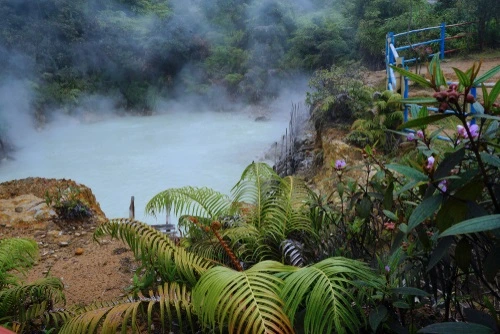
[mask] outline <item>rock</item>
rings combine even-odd
[[[59,246],[61,247],[65,247],[69,246],[69,242],[63,241],[61,242],[59,242]]]
[[[78,256],[83,254],[84,253],[84,249],[82,248],[76,248],[75,252],[75,256],[76,255]]]
[[[23,212],[23,207],[16,207],[15,210],[16,213],[20,213]]]
[[[76,237],[80,237],[81,235],[82,234],[77,232],[74,234]]]
[[[255,121],[258,122],[268,121],[268,118],[265,116],[259,116],[255,118]]]

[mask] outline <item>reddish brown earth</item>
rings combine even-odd
[[[34,178],[6,182],[0,184],[0,238],[15,237],[32,238],[38,243],[40,257],[35,266],[29,271],[24,279],[27,283],[47,275],[58,277],[64,282],[67,305],[81,304],[88,304],[97,301],[115,300],[123,295],[133,276],[133,271],[136,266],[133,255],[122,242],[105,237],[100,240],[100,244],[93,240],[93,232],[98,225],[106,220],[105,216],[90,189],[71,180],[62,180]],[[79,198],[90,206],[94,214],[92,218],[79,221],[62,221],[55,216],[55,212],[45,204],[45,191],[53,191],[58,188],[65,189],[69,187],[78,187],[80,193]]]

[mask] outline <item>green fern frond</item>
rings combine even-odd
[[[304,329],[306,333],[336,333],[357,332],[361,324],[361,309],[359,305],[363,305],[360,297],[364,296],[359,290],[358,281],[371,282],[376,282],[377,278],[364,263],[346,258],[329,258],[309,267],[303,268],[286,276],[284,280],[284,286],[280,294],[285,303],[285,310],[293,324],[296,314],[301,306],[305,305]]]
[[[170,213],[171,209],[175,215],[179,216],[183,215],[196,216],[217,220],[220,215],[231,214],[231,202],[228,196],[209,188],[204,187],[200,188],[187,186],[187,187],[168,189],[157,194],[148,202],[145,209],[147,214],[155,215],[161,212],[165,212]]]
[[[29,284],[22,285],[0,290],[0,319],[7,321],[15,321],[24,324],[31,320],[42,317],[43,313],[49,310],[49,305],[64,303],[65,299],[63,292],[64,286],[60,279],[53,277],[47,277],[35,281]],[[30,306],[25,305],[28,301]]]
[[[205,273],[193,290],[193,301],[195,310],[204,325],[214,330],[227,324],[230,333],[292,333],[293,331],[290,321],[283,311],[283,302],[279,296],[279,292],[283,285],[283,280],[269,273],[274,272],[295,270],[295,268],[290,269],[276,262],[264,261],[243,272],[239,272],[225,267],[215,267]]]
[[[157,328],[171,331],[180,329],[181,333],[185,331],[187,325],[191,332],[195,332],[195,317],[192,312],[191,295],[186,286],[175,283],[158,286],[156,292],[150,291],[148,297],[141,294],[136,298],[130,297],[120,301],[96,303],[81,309],[79,314],[75,316],[62,327],[59,333],[64,334],[90,334],[98,332],[104,334],[127,333],[130,329],[135,332],[141,332],[140,328],[150,328],[154,325]]]
[[[263,218],[263,207],[269,196],[275,192],[279,184],[280,178],[270,166],[264,163],[257,163],[253,162],[245,169],[239,181],[232,189],[232,194],[234,203],[244,202],[252,205],[250,214],[247,216],[251,217],[252,222],[259,228],[261,226]]]
[[[197,282],[199,276],[214,264],[209,260],[192,253],[177,245],[164,234],[160,232],[148,225],[134,220],[126,219],[113,219],[99,226],[94,233],[94,238],[96,239],[104,235],[110,235],[123,241],[129,245],[135,256],[143,261],[149,268],[153,268],[165,282],[173,278],[188,282],[193,285]]]
[[[32,266],[38,256],[38,246],[34,240],[18,238],[8,238],[0,240],[0,288],[3,286],[7,286],[13,284],[17,284],[18,280],[16,277],[7,272],[11,270],[16,270],[19,272],[23,272],[23,270]]]

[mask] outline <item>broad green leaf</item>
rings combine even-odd
[[[446,334],[452,333],[455,334],[472,334],[470,333],[479,334],[493,334],[494,332],[493,330],[485,326],[477,324],[472,323],[454,322],[449,322],[447,323],[439,323],[430,325],[421,329],[416,333],[423,333]]]
[[[397,308],[408,309],[410,309],[410,305],[407,303],[403,301],[400,300],[398,301],[393,302],[393,306]]]
[[[472,248],[470,244],[466,238],[462,238],[458,243],[455,249],[455,260],[457,264],[458,267],[464,272],[468,272],[469,267],[472,259]]]
[[[376,332],[381,322],[383,321],[387,314],[387,308],[383,305],[378,305],[377,308],[373,309],[370,313],[369,318],[370,327],[372,328],[373,332]]]
[[[498,65],[494,67],[486,72],[474,81],[474,85],[477,86],[486,81],[492,77],[497,73],[500,72],[500,65]]]
[[[426,219],[432,216],[437,211],[441,204],[442,198],[441,194],[440,194],[424,199],[414,210],[409,219],[408,226],[408,230],[411,231]]]
[[[425,297],[429,296],[430,295],[426,292],[420,289],[412,287],[400,287],[396,288],[392,288],[391,291],[392,293],[404,295],[418,296]]]
[[[399,126],[398,129],[409,128],[420,127],[424,125],[430,124],[451,116],[454,116],[454,114],[433,114],[435,115],[431,115],[424,118],[419,118],[411,120]],[[496,119],[500,119],[500,118],[497,117]]]
[[[500,228],[500,214],[494,214],[496,215],[491,215],[480,217],[475,218],[464,221],[449,228],[439,235],[439,239],[440,238],[451,235],[456,235],[488,231]]]
[[[414,73],[403,68],[394,66],[390,66],[394,71],[399,73],[413,81],[425,87],[431,88],[432,84],[423,77]]]
[[[494,86],[491,90],[489,96],[489,101],[492,103],[494,103],[496,99],[497,99],[500,94],[500,79]]]
[[[390,211],[388,210],[383,210],[383,213],[390,219],[394,221],[398,221],[398,219],[396,215]]]
[[[394,101],[394,103],[413,104],[432,104],[437,103],[437,100],[435,98],[429,97],[416,97],[412,98],[407,98]]]
[[[383,207],[386,209],[390,210],[392,208],[393,202],[394,183],[395,182],[390,182],[390,183],[384,195],[383,203]]]
[[[500,269],[500,261],[498,261],[498,260],[500,256],[500,245],[496,245],[493,249],[486,257],[483,263],[484,272],[485,276],[488,281],[493,282],[497,274]]]
[[[457,165],[462,161],[465,155],[465,147],[463,147],[458,150],[446,156],[444,160],[439,164],[434,174],[435,179],[440,179],[445,177],[448,176],[450,171]]]
[[[411,167],[397,164],[389,164],[385,166],[387,167],[387,168],[395,171],[405,176],[410,179],[418,181],[426,181],[429,179],[426,175],[419,171]]]
[[[454,242],[454,240],[452,237],[448,237],[443,239],[439,240],[438,245],[436,246],[431,254],[428,265],[426,270],[427,272],[431,270],[443,257],[448,251],[451,246]]]
[[[446,80],[440,66],[440,60],[438,55],[436,53],[432,59],[428,67],[429,71],[429,73],[433,76],[435,85],[438,87],[446,85]]]
[[[468,76],[463,72],[457,68],[452,67],[455,72],[458,78],[461,85],[465,87],[469,87],[471,83],[470,81],[470,77]]]
[[[499,157],[485,152],[481,152],[480,155],[482,160],[488,164],[495,167],[500,168],[500,159]]]

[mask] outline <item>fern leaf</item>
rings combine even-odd
[[[17,284],[18,279],[14,276],[7,272],[14,269],[20,272],[27,268],[31,267],[38,256],[38,246],[34,240],[18,238],[9,238],[0,240],[0,287],[13,284]]]
[[[81,309],[79,314],[75,316],[62,327],[59,333],[64,334],[90,334],[98,332],[105,334],[114,334],[118,332],[127,333],[130,329],[135,332],[147,325],[148,329],[153,325],[170,331],[177,330],[177,323],[180,328],[181,332],[184,332],[184,323],[188,321],[191,332],[195,332],[195,321],[192,311],[191,296],[184,285],[174,283],[158,286],[157,292],[149,291],[149,297],[140,294],[137,298],[130,297],[120,301],[96,303]]]
[[[303,268],[284,277],[284,285],[280,295],[285,303],[285,310],[293,324],[298,307],[305,304],[304,328],[306,333],[326,333],[336,332],[340,333],[351,332],[358,332],[361,323],[360,296],[356,282],[360,280],[368,282],[376,282],[377,278],[364,263],[344,258],[329,258],[309,267]]]
[[[169,214],[172,210],[175,215],[179,216],[183,215],[196,216],[207,218],[211,220],[217,220],[220,215],[230,214],[231,202],[228,196],[209,188],[186,187],[176,188],[168,189],[154,196],[146,205],[146,213],[153,215],[165,211]]]
[[[195,310],[203,324],[214,329],[218,326],[222,328],[227,323],[230,333],[293,333],[291,324],[283,309],[283,302],[278,294],[283,284],[281,279],[269,273],[273,271],[292,270],[276,262],[264,261],[243,272],[239,272],[225,267],[215,267],[205,273],[193,290],[193,301]]]
[[[106,233],[127,243],[137,258],[139,258],[151,268],[157,271],[161,278],[165,281],[172,279],[172,270],[173,268],[175,278],[188,282],[193,285],[197,282],[199,276],[209,268],[213,266],[212,262],[193,253],[187,251],[182,247],[176,245],[167,236],[148,225],[134,220],[126,219],[115,219],[107,222],[97,228],[94,234],[95,240]]]

